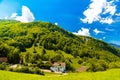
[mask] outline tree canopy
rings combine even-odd
[[[81,36],[77,36],[73,34],[70,32],[66,31],[58,26],[55,25],[48,22],[42,22],[38,21],[29,23],[22,23],[17,21],[7,20],[0,20],[0,57],[8,57],[9,61],[9,63],[18,63],[25,64],[29,63],[36,64],[41,64],[46,65],[42,63],[44,62],[42,61],[55,62],[62,61],[67,63],[69,67],[69,69],[71,69],[70,66],[75,66],[75,68],[77,68],[82,65],[88,66],[89,68],[88,70],[96,71],[100,70],[104,70],[111,67],[111,64],[113,69],[115,67],[120,67],[120,65],[113,64],[114,63],[118,63],[120,60],[120,50],[102,41],[95,39],[91,37]],[[94,69],[97,65],[98,67]],[[39,66],[42,67],[44,66]]]

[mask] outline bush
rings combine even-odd
[[[29,73],[29,67],[22,67],[20,70],[20,72]]]
[[[7,71],[13,71],[13,68],[7,68]]]
[[[14,72],[21,72],[20,69],[21,68],[11,68],[10,70]]]
[[[100,71],[106,71],[104,70],[108,69],[107,63],[100,63],[103,61],[98,61],[97,63],[93,62],[89,63],[89,69],[88,67],[87,71],[95,72]]]
[[[38,68],[34,68],[34,74],[36,74],[45,75],[43,74],[45,73]]]
[[[0,65],[0,70],[6,70],[6,69],[8,66],[8,64],[4,62],[1,64]]]
[[[74,66],[73,67],[72,63],[68,62],[66,62],[66,68],[69,72],[70,71],[74,72],[76,70]]]
[[[30,68],[25,66],[21,68],[10,68],[9,71],[18,72],[28,73],[35,74],[44,75],[44,72],[42,71],[38,68]]]
[[[83,62],[83,60],[81,58],[79,61],[78,59],[78,64],[82,64]]]
[[[50,69],[50,68],[52,65],[50,63],[46,62],[47,63],[42,62],[38,61],[40,62],[37,62],[37,67],[41,68],[42,69]]]
[[[109,68],[120,68],[120,62],[116,61],[117,62],[112,62],[109,64]]]
[[[42,71],[38,68],[31,68],[30,70],[29,68],[29,73],[34,74],[44,75],[44,72]]]

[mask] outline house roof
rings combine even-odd
[[[64,63],[60,63],[61,66],[65,66],[67,64]]]
[[[82,72],[86,71],[87,67],[85,66],[81,66],[81,67],[76,70],[76,71],[81,72]]]
[[[7,62],[8,61],[7,57],[0,57],[0,62]]]
[[[54,62],[53,66],[64,66],[67,65],[63,62]]]

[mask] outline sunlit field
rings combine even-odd
[[[60,74],[54,74],[46,73],[45,76],[39,75],[30,74],[20,73],[5,71],[0,71],[0,80],[49,80],[47,79],[52,80],[120,80],[120,69],[110,69],[112,70],[108,70],[103,72],[91,72],[77,73]]]

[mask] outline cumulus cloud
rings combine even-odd
[[[58,25],[58,22],[53,23],[56,25]]]
[[[114,3],[115,1],[119,1],[117,0],[113,0],[109,1],[105,0],[91,0],[91,4],[89,5],[88,9],[83,12],[83,15],[86,17],[82,19],[83,18],[79,19],[84,23],[89,23],[90,24],[96,21],[99,21],[101,23],[105,23],[110,24],[114,22],[112,18],[112,16],[114,16],[116,12],[116,5]],[[103,17],[103,15],[106,15],[108,17]]]
[[[16,18],[17,17],[17,13],[12,13],[11,18]]]
[[[101,31],[96,28],[96,29],[93,30],[93,31],[96,35],[100,33],[106,33],[102,31]]]
[[[108,13],[113,16],[115,14],[116,10],[116,5],[112,4],[114,3],[114,0],[113,0],[109,2],[107,2],[107,0],[106,1],[106,5],[102,7],[105,9],[102,14],[107,14]]]
[[[11,18],[21,22],[31,22],[35,20],[35,18],[33,14],[27,6],[22,6],[22,15],[20,16],[19,17],[17,13],[13,13],[11,16]]]
[[[81,30],[80,30],[77,32],[73,32],[73,34],[78,35],[86,36],[90,36],[90,34],[89,29],[85,28],[82,27]]]

